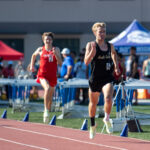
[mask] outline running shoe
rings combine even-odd
[[[43,116],[43,122],[47,124],[49,123],[49,112],[48,111],[44,111]]]
[[[103,121],[106,127],[106,132],[109,134],[113,132],[113,129],[111,124],[109,120],[108,121],[104,119],[103,120]]]
[[[89,138],[92,139],[95,137],[96,133],[96,126],[90,126]]]

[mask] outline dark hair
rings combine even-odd
[[[43,41],[45,36],[50,36],[52,39],[53,41],[54,37],[54,33],[50,32],[44,32],[42,36],[42,39]]]
[[[80,57],[84,57],[84,54],[82,53],[79,54]]]
[[[76,52],[74,51],[70,51],[70,53],[75,55],[76,57]]]
[[[136,52],[136,47],[133,46],[129,49],[131,50],[135,50]]]
[[[121,53],[117,53],[117,55],[121,58],[123,58],[123,55]]]

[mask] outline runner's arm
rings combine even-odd
[[[62,60],[60,52],[60,49],[58,47],[54,47],[56,48],[53,48],[53,51],[57,61],[57,64],[61,66],[62,64]]]
[[[115,50],[113,45],[111,43],[111,55],[114,65],[114,69],[117,75],[120,73],[118,62],[117,58],[117,54]]]
[[[86,50],[84,60],[85,64],[88,65],[92,60],[96,53],[96,46],[94,42],[88,42],[86,46]]]
[[[31,58],[30,67],[30,71],[34,72],[34,66],[36,58],[38,55],[41,55],[42,49],[42,47],[38,47],[40,48],[37,48],[35,52],[32,54]]]

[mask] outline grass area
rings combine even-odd
[[[78,119],[74,118],[70,119],[69,118],[65,119],[57,119],[56,124],[57,126],[61,126],[69,128],[80,129],[85,118],[81,118]],[[141,126],[144,132],[139,133],[137,132],[130,132],[128,133],[128,137],[138,138],[139,139],[150,140],[150,125],[146,126]],[[2,107],[4,108],[0,108],[0,115],[2,114],[4,110],[7,110],[7,118],[10,119],[15,120],[19,120],[21,121],[24,117],[26,113],[27,112],[18,112],[12,113],[12,108],[8,107]],[[43,117],[42,119],[43,113],[41,112],[30,112],[29,119],[30,123],[31,122],[43,123]],[[150,110],[149,108],[150,106],[142,106],[138,105],[133,107],[134,111],[140,112],[148,114],[150,114]],[[96,118],[96,121],[98,125],[97,130],[97,132],[101,132],[103,125],[102,118]],[[51,112],[50,114],[50,118],[54,117],[52,116],[54,115],[58,116],[62,113],[60,112]],[[115,111],[116,109],[114,105],[111,115],[111,118],[115,118],[116,114]],[[116,132],[112,134],[115,135],[116,135],[120,136],[120,132]],[[90,122],[89,118],[87,118],[85,119],[88,119],[88,128],[90,123]],[[105,131],[104,133],[106,133]]]

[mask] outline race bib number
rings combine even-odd
[[[53,56],[51,55],[49,55],[49,62],[53,62]]]
[[[106,63],[106,70],[110,70],[111,68],[111,64],[110,63]]]

